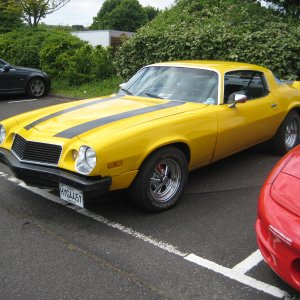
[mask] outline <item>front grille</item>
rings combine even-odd
[[[44,143],[28,141],[19,135],[16,134],[14,140],[12,147],[13,153],[22,161],[53,165],[57,165],[58,164],[62,149],[62,147],[58,145]]]

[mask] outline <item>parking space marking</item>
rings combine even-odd
[[[251,266],[253,267],[260,258],[256,251],[242,262],[231,269],[193,254],[188,254],[181,251],[172,245],[152,238],[136,231],[119,223],[113,222],[100,215],[97,214],[84,208],[77,207],[62,200],[58,197],[50,193],[50,189],[44,189],[28,186],[22,181],[14,177],[0,171],[0,176],[6,178],[10,181],[32,192],[52,201],[63,205],[76,211],[80,214],[90,218],[133,237],[137,238],[153,245],[163,250],[176,255],[199,266],[207,269],[243,284],[268,294],[277,298],[288,298],[289,294],[285,291],[271,285],[255,279],[242,273],[246,270],[249,271]]]
[[[102,223],[108,226],[118,230],[126,234],[144,241],[145,242],[149,243],[161,249],[178,256],[183,257],[187,256],[187,253],[182,252],[177,249],[178,248],[170,244],[160,241],[136,231],[133,229],[129,227],[127,227],[119,223],[113,222],[100,215],[94,213],[86,209],[79,208],[81,209],[77,210],[79,213],[92,219]]]
[[[198,265],[204,267],[213,271],[220,274],[224,275],[224,276],[239,282],[255,289],[266,293],[278,298],[283,298],[288,296],[288,293],[276,287],[271,285],[255,279],[251,277],[240,273],[233,269],[227,268],[213,262],[200,257],[193,254],[189,254],[185,259]]]
[[[260,263],[263,259],[260,250],[257,250],[253,253],[243,261],[236,265],[232,270],[233,270],[239,273],[244,274],[251,270],[254,267]]]
[[[39,99],[25,99],[27,100],[22,100],[12,101],[6,102],[9,104],[17,103],[28,102],[36,101]]]

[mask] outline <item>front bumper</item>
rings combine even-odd
[[[87,177],[83,176],[56,168],[26,163],[22,163],[8,150],[1,148],[0,151],[0,161],[9,167],[15,175],[18,178],[30,185],[39,186],[58,189],[60,183],[62,183],[82,191],[85,198],[94,198],[109,191],[112,181],[111,177]]]

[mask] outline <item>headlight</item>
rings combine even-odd
[[[3,142],[6,136],[6,131],[3,125],[0,124],[0,144]]]
[[[96,165],[96,155],[95,151],[91,148],[87,146],[81,146],[79,150],[77,159],[76,164],[76,170],[80,173],[87,175],[88,174],[93,170]]]

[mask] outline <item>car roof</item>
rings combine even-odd
[[[150,66],[172,66],[185,67],[194,68],[196,67],[209,69],[216,70],[222,72],[226,72],[234,70],[255,70],[263,72],[269,71],[266,68],[252,64],[230,61],[205,60],[185,60],[181,61],[176,61],[157,63]]]

